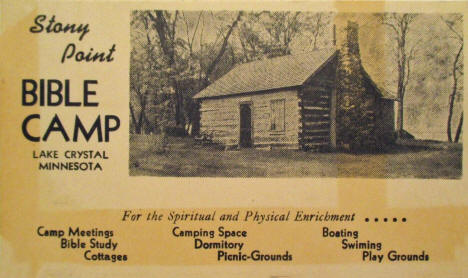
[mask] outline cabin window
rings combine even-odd
[[[285,102],[284,98],[279,100],[272,100],[271,103],[271,111],[270,115],[271,121],[270,130],[273,131],[282,132],[280,131],[285,131]]]

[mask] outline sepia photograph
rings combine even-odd
[[[463,16],[459,14],[389,13],[347,13],[292,11],[229,11],[137,10],[131,12],[130,33],[130,125],[129,175],[134,176],[214,177],[311,177],[457,179],[462,178],[463,96]]]
[[[150,277],[186,278],[289,277],[466,277],[468,257],[468,191],[464,150],[464,64],[464,36],[468,31],[464,18],[468,13],[468,1],[402,1],[266,0],[130,1],[84,0],[0,1],[0,126],[0,157],[5,158],[0,168],[0,277],[106,277],[119,278]]]

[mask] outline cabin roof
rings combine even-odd
[[[200,92],[192,98],[199,99],[228,96],[283,88],[294,87],[303,85],[305,81],[335,57],[337,50],[333,48],[331,49],[325,49],[284,56],[241,64],[236,66],[230,71]],[[364,70],[366,76],[379,92],[383,98],[390,99],[394,99],[391,93],[376,84]]]
[[[237,65],[233,69],[193,97],[196,98],[205,98],[225,96],[290,87],[299,86],[301,85],[326,62],[331,58],[337,49],[325,49],[304,53],[284,56]]]

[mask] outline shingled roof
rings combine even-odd
[[[325,49],[311,52],[285,56],[269,59],[261,60],[243,64],[237,66],[203,90],[193,97],[198,99],[224,96],[275,89],[297,86],[301,85],[326,62],[334,55],[337,49]]]
[[[218,97],[256,92],[268,90],[300,86],[327,62],[331,60],[337,52],[336,48],[332,48],[292,55],[283,56],[270,59],[261,60],[243,64],[237,65],[230,71],[203,90],[196,94],[193,98],[198,99]],[[381,86],[377,85],[364,70],[365,75],[377,89],[383,98],[395,100],[395,97]]]

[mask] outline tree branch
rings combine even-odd
[[[238,14],[238,15],[234,21],[231,25],[227,33],[224,37],[223,43],[220,50],[214,60],[212,61],[207,69],[206,74],[207,77],[213,72],[216,66],[219,62],[225,51],[227,47],[228,41],[234,29],[237,25],[239,21],[240,21],[243,14],[241,10]]]
[[[453,22],[448,19],[444,19],[441,15],[441,17],[443,21],[447,26],[456,36],[459,40],[463,42],[463,37],[456,29],[455,31],[454,25],[455,21],[460,20],[459,18],[455,19]]]

